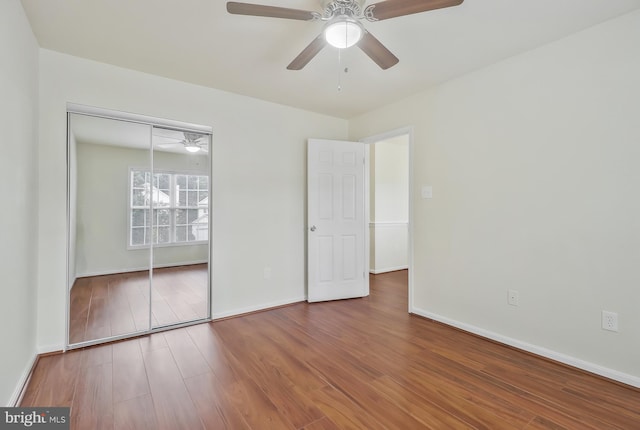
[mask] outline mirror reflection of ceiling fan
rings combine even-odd
[[[236,2],[227,2],[227,11],[232,14],[279,18],[309,21],[327,21],[323,32],[316,38],[286,67],[290,70],[300,70],[328,44],[341,49],[356,45],[382,69],[387,69],[398,63],[398,58],[370,33],[364,27],[361,22],[364,18],[371,22],[460,5],[465,0],[388,0],[363,6],[366,0],[334,0],[325,2],[324,10],[320,12],[309,11],[273,6]]]
[[[153,133],[154,147],[161,149],[178,152],[185,150],[191,153],[196,153],[200,152],[204,153],[208,153],[209,141],[209,135],[193,132],[168,129],[155,127]]]

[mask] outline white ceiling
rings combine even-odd
[[[365,27],[400,59],[400,63],[384,72],[355,46],[342,54],[342,67],[338,63],[338,50],[327,47],[301,71],[287,71],[286,66],[321,30],[323,23],[233,15],[226,13],[224,0],[21,0],[37,39],[42,47],[119,66],[263,99],[347,119],[397,100],[429,87],[566,36],[593,25],[640,8],[640,0],[467,0],[460,6],[376,22],[364,22]],[[248,0],[252,3],[321,11],[321,0]],[[343,91],[337,92],[339,75]]]
[[[124,147],[129,148],[149,150],[150,144],[150,128],[148,125],[78,114],[72,114],[70,120],[70,129],[78,143],[82,143]]]

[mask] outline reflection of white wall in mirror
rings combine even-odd
[[[150,156],[148,151],[140,149],[130,149],[122,147],[81,143],[77,147],[78,169],[78,210],[77,223],[78,227],[76,269],[77,276],[85,276],[147,269],[149,261],[148,248],[134,249],[127,249],[128,237],[129,171],[131,167],[148,168]],[[160,247],[154,248],[154,266],[160,267],[190,263],[206,262],[208,257],[208,244]],[[162,152],[154,152],[154,166],[159,170],[179,171],[183,169],[193,171],[189,158],[194,156]],[[196,155],[204,159],[199,162],[200,169],[198,173],[208,174],[207,155]]]

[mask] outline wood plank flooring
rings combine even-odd
[[[134,272],[81,278],[76,280],[71,291],[70,306],[70,344],[141,331],[149,330],[149,271]],[[151,320],[154,327],[207,318],[208,276],[207,263],[177,267],[153,269],[152,315]]]
[[[317,430],[346,429],[640,429],[640,390],[617,384],[465,333],[407,313],[406,271],[372,276],[370,298],[312,304],[302,303],[274,310],[41,358],[26,390],[21,406],[71,406],[72,429],[174,429],[294,429]]]

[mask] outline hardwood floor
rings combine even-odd
[[[149,271],[134,272],[81,278],[76,280],[71,291],[70,306],[70,344],[113,336],[149,330]],[[154,269],[153,274],[152,314],[151,320],[154,327],[206,318],[208,297],[207,264],[199,264],[177,267]]]
[[[371,296],[367,298],[314,304],[302,303],[274,310],[41,358],[26,390],[21,406],[71,406],[72,429],[297,429],[316,430],[339,429],[636,429],[640,428],[640,390],[627,387],[512,349],[407,313],[406,271],[371,277]]]

